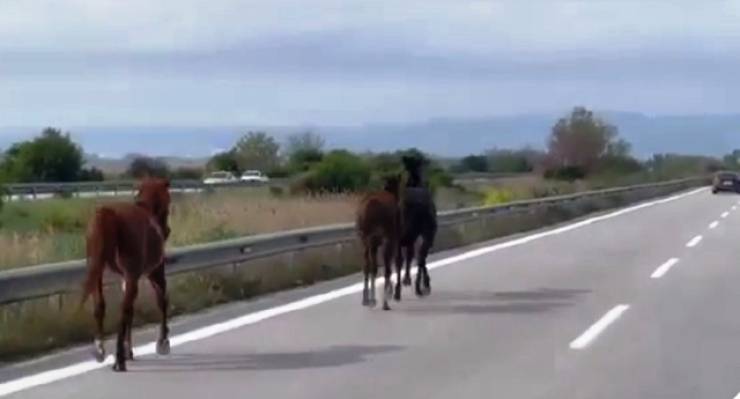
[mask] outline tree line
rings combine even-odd
[[[400,171],[400,155],[407,154],[422,157],[429,165],[429,178],[434,187],[451,184],[451,173],[472,172],[515,173],[537,173],[551,179],[576,180],[599,176],[617,176],[648,173],[658,178],[670,178],[725,169],[740,170],[740,149],[720,159],[709,157],[672,154],[658,154],[647,160],[639,160],[631,154],[631,144],[619,137],[618,128],[583,107],[577,107],[553,125],[544,150],[532,148],[512,149],[492,149],[460,158],[448,166],[415,148],[393,152],[361,154],[339,149],[327,150],[324,139],[317,133],[309,131],[291,135],[282,144],[265,132],[258,131],[248,132],[229,149],[210,158],[204,168],[179,168],[172,171],[163,159],[142,156],[132,160],[123,177],[137,178],[145,175],[164,176],[182,179],[201,179],[204,173],[215,171],[230,171],[238,174],[246,170],[259,170],[273,177],[295,177],[294,189],[310,191],[324,190],[335,191],[358,190],[378,184],[384,174]],[[106,177],[100,169],[86,166],[82,148],[70,138],[70,134],[54,128],[46,128],[34,139],[13,144],[0,155],[0,182],[60,182],[102,180]]]
[[[583,107],[576,107],[567,115],[556,122],[552,128],[544,150],[528,148],[514,150],[506,149],[492,149],[479,154],[470,155],[463,158],[453,166],[453,170],[461,172],[524,173],[530,172],[541,173],[545,178],[564,180],[575,180],[588,178],[648,174],[655,179],[667,179],[713,172],[724,169],[740,170],[740,150],[736,150],[721,159],[707,156],[697,156],[677,154],[656,154],[646,160],[637,159],[632,153],[632,145],[619,136],[618,128]]]

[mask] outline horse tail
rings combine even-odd
[[[80,303],[80,308],[84,305],[88,297],[96,291],[102,283],[103,274],[107,262],[112,260],[115,253],[116,245],[115,213],[111,208],[102,207],[98,208],[88,229],[87,234],[87,252],[86,256],[87,266],[87,274],[82,289],[82,295]]]

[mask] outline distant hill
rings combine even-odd
[[[543,149],[550,129],[557,119],[555,115],[532,115],[477,118],[443,118],[415,123],[370,124],[359,126],[315,126],[311,128],[325,137],[328,146],[334,148],[346,148],[357,151],[379,151],[415,147],[440,156],[460,156],[493,147],[510,148],[528,145]],[[265,130],[281,141],[289,134],[307,129],[300,126],[216,126],[212,127],[61,127],[72,132],[74,139],[81,143],[87,152],[110,158],[119,158],[131,153],[143,153],[151,155],[175,157],[184,163],[187,158],[206,158],[218,151],[230,148],[240,135],[249,130]],[[665,116],[649,116],[638,113],[604,111],[600,114],[619,127],[621,135],[632,143],[636,155],[644,157],[654,153],[670,152],[707,155],[721,155],[740,147],[740,114],[719,115]],[[0,147],[5,147],[11,143],[39,132],[41,128],[0,128]]]

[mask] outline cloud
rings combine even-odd
[[[5,123],[183,123],[204,124],[235,121],[340,123],[421,118],[445,115],[481,115],[565,109],[577,102],[613,108],[644,109],[650,112],[733,111],[737,97],[721,89],[738,83],[740,32],[738,1],[705,4],[691,1],[552,1],[376,0],[368,3],[333,0],[209,1],[207,5],[198,0],[67,0],[7,0],[0,2],[0,105]]]

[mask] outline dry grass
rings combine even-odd
[[[199,196],[184,197],[174,203],[172,208],[171,227],[173,231],[170,243],[173,247],[242,236],[352,221],[356,205],[356,198],[346,195],[328,195],[309,197],[275,197],[268,194],[243,194],[233,192]]]
[[[258,190],[228,190],[210,194],[180,195],[173,199],[171,219],[172,234],[170,242],[171,247],[208,242],[235,237],[351,221],[355,212],[356,198],[348,195],[328,195],[307,197],[275,196],[266,191]],[[55,199],[40,201],[8,204],[0,214],[0,269],[76,259],[84,257],[84,232],[86,223],[95,205],[111,199],[81,199],[60,200]]]

